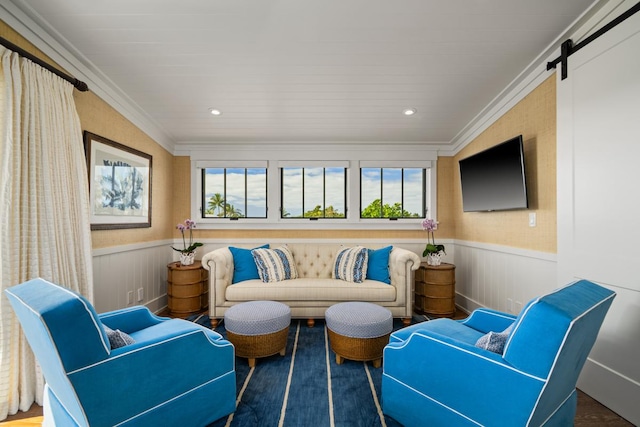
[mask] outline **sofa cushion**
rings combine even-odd
[[[256,249],[252,251],[252,255],[255,261],[260,279],[266,283],[294,279],[298,277],[296,266],[292,255],[286,245],[276,249]]]
[[[257,267],[251,252],[253,249],[247,249],[234,247],[229,246],[229,249],[233,257],[234,267],[232,282],[234,284],[245,280],[256,279],[260,278]],[[264,245],[254,249],[262,248],[269,248],[268,244]]]
[[[270,283],[266,285],[260,280],[248,280],[226,288],[225,295],[226,301],[235,302],[258,300],[273,300],[285,302],[294,301],[298,304],[304,302],[316,306],[338,301],[355,301],[388,302],[396,301],[397,297],[396,288],[378,281],[368,280],[356,285],[352,283],[337,279],[315,278],[300,278],[278,282]]]
[[[366,279],[377,280],[389,284],[391,283],[389,271],[389,256],[393,246],[389,246],[378,249],[368,249],[368,262],[366,274]]]
[[[337,255],[335,260],[333,274],[335,279],[339,279],[355,283],[361,283],[366,279],[366,275],[368,263],[368,249],[361,246],[354,246],[356,247],[342,249]]]

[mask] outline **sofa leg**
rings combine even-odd
[[[309,318],[308,320],[307,318],[307,326],[310,328],[314,327],[315,323],[315,319],[313,319]]]
[[[410,325],[412,319],[410,318],[404,317],[406,318],[402,318],[403,327],[406,327]]]
[[[210,318],[211,325],[211,329],[215,329],[218,325],[218,320],[214,318]]]

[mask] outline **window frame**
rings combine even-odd
[[[361,151],[350,151],[345,155],[343,147],[337,147],[335,152],[322,149],[328,159],[320,161],[314,160],[300,161],[276,159],[293,157],[274,150],[268,150],[261,146],[244,150],[241,154],[247,154],[248,160],[238,160],[238,148],[234,145],[227,150],[183,152],[191,157],[191,217],[201,218],[201,200],[202,184],[200,169],[204,167],[267,167],[267,218],[241,218],[237,220],[213,218],[202,218],[198,224],[198,228],[205,229],[238,230],[254,230],[258,228],[262,230],[351,230],[355,229],[370,230],[387,230],[391,227],[396,230],[413,230],[420,227],[421,218],[406,218],[396,219],[382,218],[360,219],[360,168],[365,167],[388,167],[419,168],[426,169],[426,193],[424,201],[428,217],[437,219],[437,157],[435,153],[422,151],[417,155],[401,151],[393,154],[397,156],[413,156],[419,160],[359,160],[350,154],[362,154]],[[313,166],[332,167],[345,165],[347,176],[347,205],[346,220],[331,218],[312,220],[308,218],[281,218],[281,194],[282,183],[279,169],[283,166]],[[319,153],[304,153],[308,156]],[[262,160],[252,160],[258,157]]]
[[[280,177],[280,185],[279,190],[280,196],[279,219],[286,221],[298,220],[313,221],[325,220],[338,221],[347,221],[349,210],[348,205],[349,201],[348,196],[348,180],[349,168],[341,166],[283,166],[279,167]],[[322,169],[322,179],[323,183],[322,204],[324,211],[322,217],[284,217],[282,214],[285,208],[284,203],[285,194],[284,193],[284,187],[285,169],[300,169],[302,172],[302,216],[305,212],[305,191],[304,187],[305,175],[304,170],[311,169]],[[325,216],[327,206],[326,203],[326,195],[327,191],[326,182],[326,173],[327,169],[338,169],[342,168],[343,177],[344,181],[343,186],[343,200],[345,213],[343,217],[329,217]]]
[[[428,196],[430,192],[427,185],[428,180],[429,168],[421,167],[361,167],[359,169],[360,184],[359,193],[359,201],[358,214],[360,219],[365,221],[380,220],[393,220],[422,219],[426,218],[429,208],[427,204]],[[380,189],[381,211],[385,204],[384,193],[385,182],[384,184],[384,169],[399,169],[401,177],[400,202],[402,207],[400,211],[404,212],[405,192],[405,170],[412,169],[421,170],[421,202],[420,211],[417,216],[383,217],[363,217],[362,214],[364,208],[362,199],[363,195],[362,177],[364,169],[379,169],[380,173]]]
[[[200,219],[208,219],[221,220],[228,219],[232,220],[247,219],[266,219],[268,216],[268,168],[258,167],[211,167],[201,168],[201,178],[202,182],[200,194],[201,199],[200,203],[201,207]],[[206,207],[208,203],[204,190],[207,172],[208,169],[220,169],[224,171],[223,181],[224,193],[223,197],[224,203],[224,216],[206,216],[205,218]],[[264,216],[246,216],[248,213],[248,201],[249,189],[248,184],[249,170],[252,169],[264,169],[265,177],[265,186],[264,190],[265,198],[265,212]],[[243,188],[245,216],[227,216],[227,204],[226,202],[229,197],[227,190],[228,175],[227,170],[244,170],[244,188]]]

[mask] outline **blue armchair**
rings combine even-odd
[[[234,347],[217,333],[185,320],[161,318],[154,315],[146,308],[140,306],[97,315],[91,304],[79,294],[41,279],[35,279],[5,290],[30,345],[42,369],[46,381],[44,420],[58,426],[204,426],[235,410],[236,391]],[[112,349],[110,338],[116,343],[118,336],[130,344]]]
[[[577,404],[576,385],[579,374],[594,343],[603,320],[615,296],[614,292],[588,281],[582,280],[530,301],[517,317],[489,309],[477,309],[465,320],[438,319],[410,326],[393,333],[385,349],[382,388],[383,412],[406,426],[572,426]]]

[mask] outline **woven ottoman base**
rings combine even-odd
[[[374,304],[362,302],[347,302],[336,304],[328,308],[325,313],[325,317],[331,348],[336,355],[336,364],[342,364],[344,359],[359,361],[372,361],[374,367],[379,368],[381,365],[384,347],[388,344],[393,325],[393,320],[391,312],[385,308]]]
[[[255,367],[256,358],[267,357],[278,353],[283,356],[285,355],[290,322],[290,308],[284,304],[272,301],[252,301],[235,305],[225,312],[225,326],[228,340],[234,345],[236,356],[248,359],[249,367]]]
[[[289,329],[288,327],[277,332],[269,334],[252,336],[236,334],[227,330],[227,339],[234,345],[236,356],[248,359],[248,363],[250,367],[255,367],[256,358],[267,357],[278,353],[283,357],[286,353],[286,346]]]
[[[336,333],[328,329],[328,334],[330,342],[331,348],[336,355],[336,364],[342,364],[345,359],[357,361],[372,361],[373,366],[377,368],[381,367],[383,351],[389,340],[390,334],[375,338],[359,338],[347,337]]]

